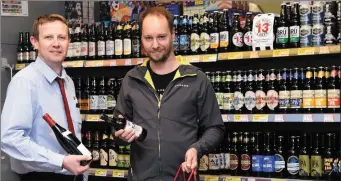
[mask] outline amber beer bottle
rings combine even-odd
[[[315,85],[314,96],[315,94],[315,111],[318,113],[324,113],[322,112],[326,111],[327,105],[327,96],[325,72],[325,68],[323,67],[319,67],[318,70],[318,74],[316,78]]]
[[[117,158],[118,146],[117,146],[112,134],[110,134],[108,146],[108,162],[109,168],[113,168],[112,169],[117,167]]]
[[[303,92],[301,83],[300,78],[299,68],[295,68],[294,71],[293,78],[291,82],[290,99],[290,112],[293,113],[298,113],[302,110],[301,109],[303,98]]]
[[[240,14],[238,13],[234,13],[233,16],[233,21],[231,30],[232,42],[232,47],[231,45],[232,51],[242,51],[244,46],[243,35],[242,28],[241,30],[240,23]]]
[[[98,168],[100,164],[100,158],[99,141],[99,133],[97,130],[94,135],[94,139],[92,145],[92,154],[93,158],[92,162],[90,166],[93,168]]]
[[[243,146],[241,150],[241,154],[240,158],[241,162],[240,167],[241,172],[240,174],[244,176],[250,176],[251,174],[251,152],[249,148],[249,133],[245,131],[243,141]]]
[[[100,145],[100,165],[102,168],[106,168],[108,165],[108,149],[107,147],[108,137],[106,133],[103,133],[102,135],[102,139]]]
[[[219,42],[220,40],[219,48],[219,52],[228,52],[229,48],[230,39],[229,34],[229,30],[230,30],[229,26],[228,15],[228,10],[226,9],[223,10],[223,15],[220,16],[220,22],[219,20],[221,27],[220,25],[219,31],[220,29],[219,35],[220,33]]]
[[[231,172],[230,172],[232,176],[237,176],[238,174],[239,164],[238,149],[237,145],[237,141],[238,137],[237,139],[238,134],[237,132],[233,132],[232,145],[231,144],[230,155],[230,168]]]
[[[324,179],[330,181],[328,180],[333,180],[333,177],[335,177],[336,172],[333,172],[333,168],[334,154],[334,149],[332,147],[332,139],[333,135],[332,133],[328,133],[327,136],[327,146],[325,150],[324,151],[323,161],[324,167],[323,172],[324,170]]]
[[[282,69],[280,84],[279,89],[279,106],[280,112],[287,113],[287,112],[290,107],[290,83],[289,78],[290,78],[288,74],[290,72],[285,68]]]
[[[125,58],[130,58],[132,54],[132,42],[131,33],[132,35],[131,29],[131,25],[129,20],[128,23],[127,21],[124,27],[123,34],[123,53],[124,51],[123,56]]]
[[[256,102],[255,85],[255,83],[254,82],[258,80],[254,80],[253,70],[249,70],[247,76],[247,81],[245,84],[244,92],[245,90],[244,98],[245,102],[246,112],[247,113],[251,114],[255,112]]]
[[[253,13],[250,12],[246,13],[246,22],[245,26],[243,30],[243,40],[245,44],[245,47],[244,47],[246,51],[252,51],[252,29],[253,23],[252,18],[252,14]]]
[[[340,112],[340,79],[338,75],[337,76],[338,70],[339,69],[335,66],[332,66],[329,78],[328,79],[327,91],[328,101],[328,105],[327,103],[328,110],[327,112],[331,113],[335,113]]]
[[[267,101],[266,103],[269,113],[274,113],[278,112],[279,104],[278,84],[278,82],[276,79],[276,76],[275,69],[271,69],[269,73],[269,80],[267,89],[267,93],[266,95]]]
[[[320,180],[324,177],[322,177],[323,172],[322,163],[322,154],[320,148],[320,142],[319,142],[321,138],[320,137],[320,133],[316,133],[314,141],[314,146],[311,155],[311,175],[312,179],[316,180]]]
[[[309,149],[307,143],[307,133],[303,133],[302,140],[302,144],[301,149],[299,155],[299,175],[300,179],[308,179],[308,178],[310,175],[310,154]]]
[[[313,74],[312,70],[309,66],[308,68],[307,66],[306,71],[304,84],[303,97],[303,111],[306,113],[312,113],[312,112],[315,107],[315,102],[314,97],[315,99],[314,93],[314,89]]]

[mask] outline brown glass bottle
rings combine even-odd
[[[299,178],[302,179],[308,179],[310,175],[310,165],[311,167],[310,160],[310,154],[307,142],[308,141],[308,137],[307,133],[303,133],[302,138],[301,144],[302,142],[302,144],[299,155],[299,169],[300,167],[299,174]]]
[[[97,82],[96,77],[92,77],[91,80],[89,96],[90,102],[90,108],[89,113],[94,114],[99,113],[97,112],[98,110],[98,97],[97,86]]]
[[[251,174],[252,169],[251,166],[251,151],[249,149],[249,134],[248,132],[244,132],[243,143],[242,150],[241,148],[240,155],[240,175],[245,176],[250,176]]]
[[[320,137],[320,133],[315,133],[314,145],[311,154],[311,178],[314,180],[321,180],[323,177],[323,168],[322,155],[320,147],[320,142],[321,138]]]
[[[327,112],[332,113],[339,113],[340,111],[340,79],[337,74],[338,70],[339,71],[337,67],[336,66],[332,66],[331,68],[330,75],[328,79],[327,90],[328,101],[327,105],[328,109]]]
[[[267,99],[267,103],[266,101],[267,108],[270,114],[271,113],[277,113],[279,108],[279,101],[278,86],[278,82],[276,78],[276,73],[275,69],[270,69],[269,75],[269,79],[268,84],[266,97]]]
[[[230,172],[232,176],[238,176],[239,162],[240,159],[239,158],[237,142],[238,138],[238,134],[237,132],[233,132],[233,136],[232,141],[230,152]]]
[[[95,130],[94,137],[92,145],[92,162],[90,166],[93,168],[99,168],[100,164],[100,156],[99,139],[99,133],[100,132],[96,131]]]
[[[325,74],[325,68],[323,67],[319,67],[318,69],[318,73],[315,82],[315,88],[314,92],[315,100],[315,112],[318,113],[322,113],[326,111],[327,107],[327,90]]]
[[[100,167],[102,168],[106,168],[108,165],[108,150],[107,145],[108,141],[108,137],[106,133],[104,133],[103,132],[102,137],[100,144]]]

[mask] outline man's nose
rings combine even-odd
[[[156,38],[153,40],[152,47],[152,48],[157,49],[159,47],[159,43]]]
[[[61,46],[60,45],[60,40],[57,39],[59,38],[54,38],[52,44],[52,46],[57,47]]]

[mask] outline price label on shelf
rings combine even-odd
[[[116,60],[111,60],[110,62],[110,66],[117,66]]]
[[[86,117],[86,121],[104,121],[99,119],[99,115],[92,115],[88,114]]]
[[[319,54],[329,54],[330,53],[329,48],[328,46],[323,46],[319,48]]]
[[[284,122],[284,115],[281,114],[277,115],[276,113],[274,120],[274,122]]]
[[[248,122],[249,120],[248,119],[248,115],[234,115],[234,122]]]
[[[306,47],[304,48],[298,48],[297,53],[297,55],[314,55],[315,51],[315,47]]]
[[[224,180],[227,181],[241,181],[241,178],[231,177],[227,176],[222,178],[226,179]]]
[[[324,114],[324,122],[334,122],[334,115],[332,114]]]
[[[254,51],[250,52],[250,58],[259,58],[259,52],[257,51]]]
[[[311,114],[304,114],[303,117],[303,122],[313,122],[313,115]]]
[[[204,179],[204,181],[219,181],[219,176],[205,176]]]
[[[88,63],[90,68],[91,67],[102,67],[104,63],[103,60],[99,60],[95,61],[89,61]]]
[[[268,122],[268,117],[270,117],[266,114],[256,114],[254,115],[253,116],[253,122]]]
[[[232,121],[230,119],[230,115],[226,114],[222,114],[222,116],[223,122],[227,122]]]
[[[279,50],[273,50],[273,57],[282,57],[289,56],[289,49],[283,49]]]
[[[211,55],[203,55],[203,59],[202,57],[203,62],[216,62],[217,60],[217,55],[215,54]]]
[[[271,179],[271,181],[287,181],[284,179]]]
[[[112,177],[124,178],[125,176],[125,171],[123,170],[113,170],[112,175]]]
[[[186,56],[185,59],[189,62],[193,63],[200,62],[200,56],[198,55],[194,55],[190,56]]]
[[[228,53],[228,59],[242,59],[243,57],[243,52],[231,52],[233,53]]]
[[[26,65],[27,64],[16,64],[15,69],[15,70],[19,70],[23,69]]]
[[[131,60],[132,59],[126,59],[125,62],[125,66],[129,66],[132,65]]]
[[[97,169],[95,172],[95,176],[99,176],[106,177],[107,173],[107,170],[101,169]]]
[[[143,59],[138,59],[137,64],[142,64],[143,63]]]

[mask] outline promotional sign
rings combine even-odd
[[[259,14],[254,17],[252,33],[253,41],[252,45],[253,51],[258,50],[273,50],[273,45],[275,36],[274,33],[274,18],[275,18],[274,14],[268,13],[270,14]]]

